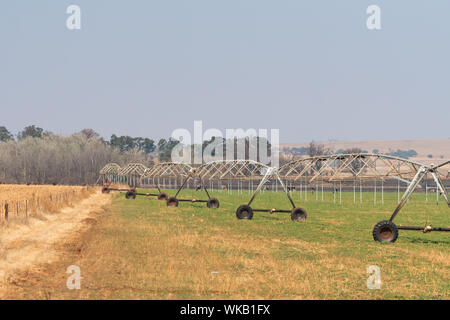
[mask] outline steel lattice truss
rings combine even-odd
[[[440,174],[438,175],[443,179],[450,179],[450,160],[435,166],[434,167],[436,172]],[[432,167],[434,166],[432,165],[431,165]]]
[[[130,163],[121,169],[118,174],[120,176],[131,176],[129,175],[137,176],[141,176],[148,168],[142,164],[138,163]]]
[[[441,192],[447,202],[447,203],[450,208],[450,199],[445,185],[442,180],[443,175],[447,180],[450,176],[450,160],[447,161],[435,166],[433,164],[432,166],[427,168],[427,173],[430,172],[437,185]]]
[[[392,156],[377,154],[356,153],[358,154],[335,154],[331,155],[306,158],[290,162],[282,166],[279,170],[280,176],[284,179],[296,181],[299,180],[305,180],[311,183],[318,180],[329,181],[340,181],[360,179],[396,179],[407,182],[411,181],[418,171],[422,164],[412,161]]]
[[[194,169],[188,165],[183,163],[169,162],[164,163],[160,163],[155,165],[150,168],[147,168],[140,178],[174,178],[186,176]]]
[[[427,165],[393,156],[377,154],[356,153],[358,154],[337,154],[305,158],[289,162],[273,172],[277,172],[282,179],[293,181],[305,181],[309,183],[321,181],[331,182],[336,181],[346,181],[376,179],[385,180],[394,179],[409,183],[421,167],[430,168],[435,167],[434,172],[442,179],[450,179],[450,161],[445,162],[437,166]],[[194,176],[203,180],[240,179],[259,179],[266,175],[269,169],[273,169],[261,163],[251,160],[220,160],[207,163],[194,168],[187,164],[182,163],[168,162],[156,164],[149,168],[140,163],[131,163],[122,168],[117,163],[109,163],[100,170],[100,175],[121,176],[139,176],[143,178],[170,178]]]
[[[212,207],[210,203],[216,203],[215,209],[219,206],[218,200],[210,197],[206,186],[202,186],[208,196],[208,200],[197,200],[177,199],[177,196],[189,179],[211,180],[232,179],[246,180],[258,178],[259,182],[248,203],[239,207],[236,212],[236,216],[240,219],[252,219],[254,212],[268,212],[272,214],[278,212],[291,212],[291,220],[306,220],[306,211],[300,207],[296,207],[293,199],[283,180],[313,182],[318,180],[332,182],[371,179],[395,179],[407,182],[408,186],[389,220],[380,221],[374,228],[372,233],[375,240],[393,242],[397,239],[398,230],[416,230],[425,232],[436,231],[450,231],[450,228],[428,226],[396,226],[393,221],[421,181],[425,179],[430,175],[436,183],[436,189],[443,196],[450,208],[450,198],[443,179],[450,179],[450,160],[437,165],[426,165],[405,159],[387,155],[377,154],[356,153],[354,154],[337,154],[305,158],[290,162],[279,168],[270,167],[252,160],[226,160],[209,162],[194,168],[186,164],[169,162],[157,164],[149,168],[137,163],[130,164],[121,169],[117,164],[110,163],[100,170],[99,180],[105,176],[124,177],[132,186],[133,180],[136,187],[138,179],[166,177],[171,178],[183,177],[183,181],[174,197],[167,199],[168,206],[170,201],[178,206],[178,201],[207,202],[208,209]],[[280,184],[290,202],[292,209],[288,210],[271,208],[267,209],[255,209],[251,207],[255,198],[269,179],[276,179]]]
[[[118,164],[114,163],[109,163],[103,167],[100,171],[100,175],[118,175],[121,169],[121,168]]]
[[[226,179],[240,179],[242,180],[256,178],[262,178],[268,171],[269,167],[261,163],[255,161],[249,160],[220,160],[207,163],[195,169],[197,177],[201,179],[215,180]]]

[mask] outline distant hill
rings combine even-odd
[[[450,138],[448,139],[426,139],[404,140],[383,140],[361,141],[328,141],[324,142],[316,141],[316,143],[325,145],[325,147],[330,148],[335,152],[342,150],[353,148],[359,148],[370,153],[393,153],[399,151],[407,151],[414,150],[418,155],[408,158],[423,163],[438,163],[450,159]],[[284,152],[286,148],[303,148],[307,147],[309,143],[280,144],[280,149]]]

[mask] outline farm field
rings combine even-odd
[[[6,224],[6,204],[8,208],[8,222],[24,222],[30,217],[36,217],[43,214],[55,212],[61,209],[89,196],[91,192],[88,187],[74,186],[33,185],[14,185],[0,184],[0,225]]]
[[[110,202],[111,197],[100,192],[99,188],[90,188],[89,192],[83,192],[83,197],[72,199],[73,203],[67,203],[55,212],[43,212],[31,215],[25,220],[8,220],[0,230],[0,299],[4,296],[11,286],[20,286],[17,276],[22,274],[28,281],[33,281],[32,274],[46,265],[57,262],[66,251],[64,246],[73,244],[74,237],[86,231],[95,220],[96,215],[103,212],[103,207]],[[17,296],[12,298],[21,298]]]
[[[241,195],[227,191],[211,191],[212,195],[220,200],[220,209],[207,209],[204,203],[181,203],[177,208],[167,207],[164,201],[139,196],[134,200],[126,200],[123,193],[116,193],[111,206],[101,215],[96,217],[96,223],[68,243],[60,243],[65,252],[57,262],[49,263],[30,271],[19,273],[11,279],[4,298],[51,299],[450,299],[450,235],[446,233],[426,233],[402,230],[395,244],[379,244],[372,239],[372,227],[381,220],[388,219],[397,202],[397,194],[385,194],[384,207],[378,202],[375,208],[372,193],[363,194],[363,204],[353,204],[353,193],[343,193],[343,205],[335,204],[333,193],[325,193],[323,202],[317,201],[310,193],[308,201],[300,201],[299,192],[293,192],[294,201],[308,211],[307,222],[292,222],[288,213],[256,213],[252,221],[236,220],[235,211],[238,206],[247,202],[250,196],[245,189]],[[438,206],[432,197],[426,204],[424,194],[415,194],[395,220],[397,224],[420,225],[449,226],[449,209],[442,198]],[[252,207],[289,209],[289,203],[283,192],[265,191],[263,195],[258,196]],[[66,268],[70,265],[79,265],[82,275],[81,290],[67,290],[66,285]],[[381,273],[381,290],[369,290],[366,285],[367,268],[372,265],[380,266]],[[179,197],[202,199],[205,195],[199,191],[185,190]],[[166,190],[172,196],[175,190]]]
[[[42,185],[16,185],[0,184],[0,202],[9,201],[13,202],[28,199],[35,197],[40,197],[61,194],[69,192],[79,191],[87,188],[78,186],[64,186]]]

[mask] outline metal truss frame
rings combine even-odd
[[[143,178],[184,178],[174,197],[167,199],[167,206],[178,206],[178,201],[201,202],[207,202],[208,208],[210,199],[215,201],[212,207],[218,207],[218,200],[210,197],[206,187],[202,186],[208,196],[208,200],[184,199],[177,199],[177,197],[189,179],[199,179],[201,183],[205,180],[230,180],[234,179],[245,180],[256,179],[260,180],[248,203],[239,207],[236,212],[236,216],[240,219],[252,219],[254,212],[291,212],[292,220],[306,220],[306,212],[301,208],[296,207],[288,189],[283,181],[306,181],[310,183],[319,180],[327,182],[378,179],[383,180],[394,179],[408,183],[407,188],[389,220],[378,222],[373,231],[374,239],[380,241],[394,242],[397,238],[399,230],[420,230],[424,232],[437,231],[450,231],[450,228],[435,227],[429,226],[422,227],[412,226],[397,226],[392,222],[404,206],[414,191],[428,174],[433,178],[440,193],[450,208],[450,198],[442,179],[450,179],[450,160],[437,165],[426,165],[410,160],[383,154],[354,153],[352,154],[336,154],[304,158],[289,162],[277,169],[252,160],[224,160],[214,161],[195,167],[182,163],[167,162],[157,164],[149,168],[137,163],[130,164],[123,168],[114,163],[107,164],[100,172],[100,177],[134,175]],[[254,209],[250,207],[254,200],[265,184],[270,179],[276,179],[280,184],[292,206],[292,210],[270,209]],[[139,194],[132,190],[134,196]]]
[[[142,178],[152,178],[167,177],[171,178],[172,177],[181,177],[186,176],[190,173],[193,168],[189,165],[184,163],[170,162],[165,162],[163,163],[159,163],[145,170],[142,175]]]
[[[201,202],[206,203],[208,208],[218,208],[220,204],[219,200],[211,197],[205,185],[202,188],[207,196],[207,200],[193,198],[189,199],[177,198],[182,189],[185,187],[189,179],[196,179],[196,169],[187,164],[178,162],[166,162],[164,163],[159,163],[145,171],[141,177],[141,179],[150,178],[182,178],[182,184],[178,188],[175,195],[171,197],[168,197],[166,202],[167,206],[177,207],[180,202]]]
[[[359,179],[363,180],[368,179],[396,179],[410,182],[423,164],[398,157],[380,154],[355,153],[353,154],[336,154],[304,158],[290,162],[280,167],[279,172],[280,176],[287,180],[298,181],[296,180],[305,179],[311,183],[319,179],[330,182]]]
[[[100,179],[103,185],[104,184],[105,184],[108,179],[111,182],[116,182],[117,180],[118,175],[121,169],[121,167],[116,163],[107,163],[99,172],[99,177],[96,183],[99,183]]]
[[[148,168],[142,164],[138,163],[130,163],[121,169],[118,174],[120,176],[128,176],[133,175],[138,176],[142,176],[142,175]]]
[[[395,242],[398,236],[398,230],[419,230],[424,232],[437,231],[450,231],[450,228],[437,227],[433,227],[429,225],[424,227],[412,226],[396,226],[393,222],[394,219],[407,202],[414,191],[429,173],[435,182],[438,189],[450,208],[450,201],[449,196],[442,179],[450,176],[450,171],[445,174],[442,169],[450,164],[450,160],[436,166],[432,165],[428,166],[417,162],[393,156],[378,154],[356,153],[353,154],[337,154],[305,158],[290,162],[279,168],[279,173],[284,179],[293,181],[304,180],[310,183],[319,180],[330,182],[351,180],[355,181],[357,179],[361,180],[376,179],[382,180],[395,179],[406,182],[408,186],[389,220],[382,221],[375,225],[373,232],[373,236],[376,241],[385,242]]]
[[[220,160],[216,161],[213,161],[202,165],[196,169],[197,176],[201,179],[207,179],[211,180],[215,179],[219,180],[228,179],[242,179],[242,180],[255,178],[256,177],[263,177],[268,171],[270,167],[258,162],[251,160]]]
[[[288,190],[279,175],[277,168],[271,167],[253,160],[219,160],[204,164],[195,169],[195,173],[201,181],[205,179],[212,180],[228,180],[237,179],[241,180],[260,179],[260,181],[257,187],[253,193],[248,203],[237,208],[236,215],[238,219],[253,219],[253,212],[268,212],[272,214],[279,212],[290,212],[292,220],[302,220],[306,219],[306,212],[301,208],[297,208]],[[251,204],[269,179],[277,179],[280,183],[286,195],[292,206],[292,210],[286,210],[273,208],[265,209],[252,209]],[[301,210],[301,216],[299,214]]]
[[[445,232],[449,232],[450,228],[440,227],[434,227],[430,225],[427,225],[423,227],[417,226],[409,226],[395,225],[393,221],[397,215],[407,202],[410,197],[421,181],[427,174],[431,174],[431,175],[436,183],[437,187],[447,203],[448,207],[450,207],[450,199],[448,193],[439,173],[439,169],[449,164],[450,164],[450,160],[438,165],[424,166],[420,167],[402,197],[399,203],[388,221],[382,221],[375,225],[373,232],[374,240],[382,242],[395,242],[398,236],[398,230],[407,230],[427,232],[436,231]]]

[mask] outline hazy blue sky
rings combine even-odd
[[[54,0],[2,0],[0,4],[0,123],[15,133],[26,125],[35,124],[54,132],[68,134],[86,127],[92,127],[107,138],[113,133],[157,138],[169,136],[175,128],[193,129],[193,120],[203,120],[206,128],[280,128],[280,142],[296,142],[333,139],[344,140],[413,138],[450,138],[450,1],[314,0],[162,0],[154,1],[74,0],[70,1]],[[72,32],[66,28],[66,7],[71,4],[80,5],[82,12],[82,30]],[[369,31],[366,27],[366,7],[374,3],[381,7],[382,31]]]

